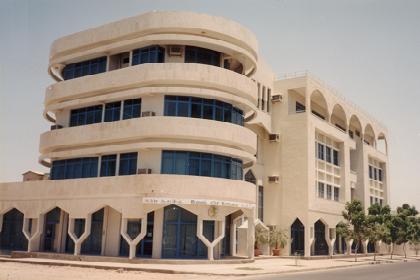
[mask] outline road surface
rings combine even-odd
[[[420,280],[420,264],[419,260],[414,262],[370,265],[350,268],[319,271],[313,272],[271,275],[252,277],[247,278],[247,280],[298,280]]]

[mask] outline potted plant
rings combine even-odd
[[[270,237],[269,239],[270,243],[270,247],[274,248],[273,249],[272,252],[273,252],[273,256],[279,256],[280,254],[280,248],[284,248],[287,243],[287,236],[285,232],[281,230],[275,229],[277,228],[272,228],[270,231]]]
[[[269,241],[269,235],[268,231],[260,226],[257,226],[255,229],[255,237],[254,252],[254,256],[256,256],[256,257],[262,254],[262,252],[260,248],[261,245],[264,245],[268,243]]]

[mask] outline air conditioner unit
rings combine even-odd
[[[149,117],[157,115],[154,113],[156,112],[150,111],[144,111],[146,112],[142,112],[141,116],[144,117]]]
[[[182,46],[174,45],[176,46],[169,46],[169,51],[168,49],[169,56],[182,56],[183,50]]]
[[[138,169],[137,174],[152,174],[152,169],[146,168],[141,168],[143,169]]]
[[[275,175],[276,176],[268,176],[268,181],[271,183],[278,183],[279,181],[279,176]]]
[[[283,96],[279,94],[275,94],[277,95],[273,95],[271,98],[271,100],[273,103],[278,102],[282,102],[283,98]]]
[[[52,125],[50,128],[50,130],[62,129],[64,127],[61,125],[59,125],[55,124],[57,125]]]
[[[280,140],[280,135],[278,134],[269,134],[269,141],[272,142],[279,142]]]

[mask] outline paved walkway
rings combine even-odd
[[[354,258],[306,260],[299,259],[296,265],[296,260],[283,258],[257,259],[254,263],[240,264],[146,264],[125,263],[105,262],[96,262],[74,261],[57,260],[34,258],[15,259],[7,258],[0,258],[1,262],[12,262],[38,264],[58,266],[70,266],[114,270],[140,271],[147,272],[178,274],[218,275],[219,276],[239,276],[286,273],[304,271],[312,271],[348,267],[373,264],[373,256],[358,258],[358,262],[354,262]],[[400,256],[394,256],[392,261],[389,256],[379,256],[376,263],[393,263],[406,261],[411,262],[420,261],[420,257],[411,257],[406,260]]]

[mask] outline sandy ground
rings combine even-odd
[[[145,279],[149,280],[160,279],[174,280],[181,279],[210,279],[214,280],[225,279],[228,277],[203,276],[182,274],[170,274],[152,273],[128,271],[108,270],[60,266],[52,266],[4,262],[0,262],[0,280],[54,280],[58,279],[63,280],[79,280],[83,279],[94,280],[120,280]]]

